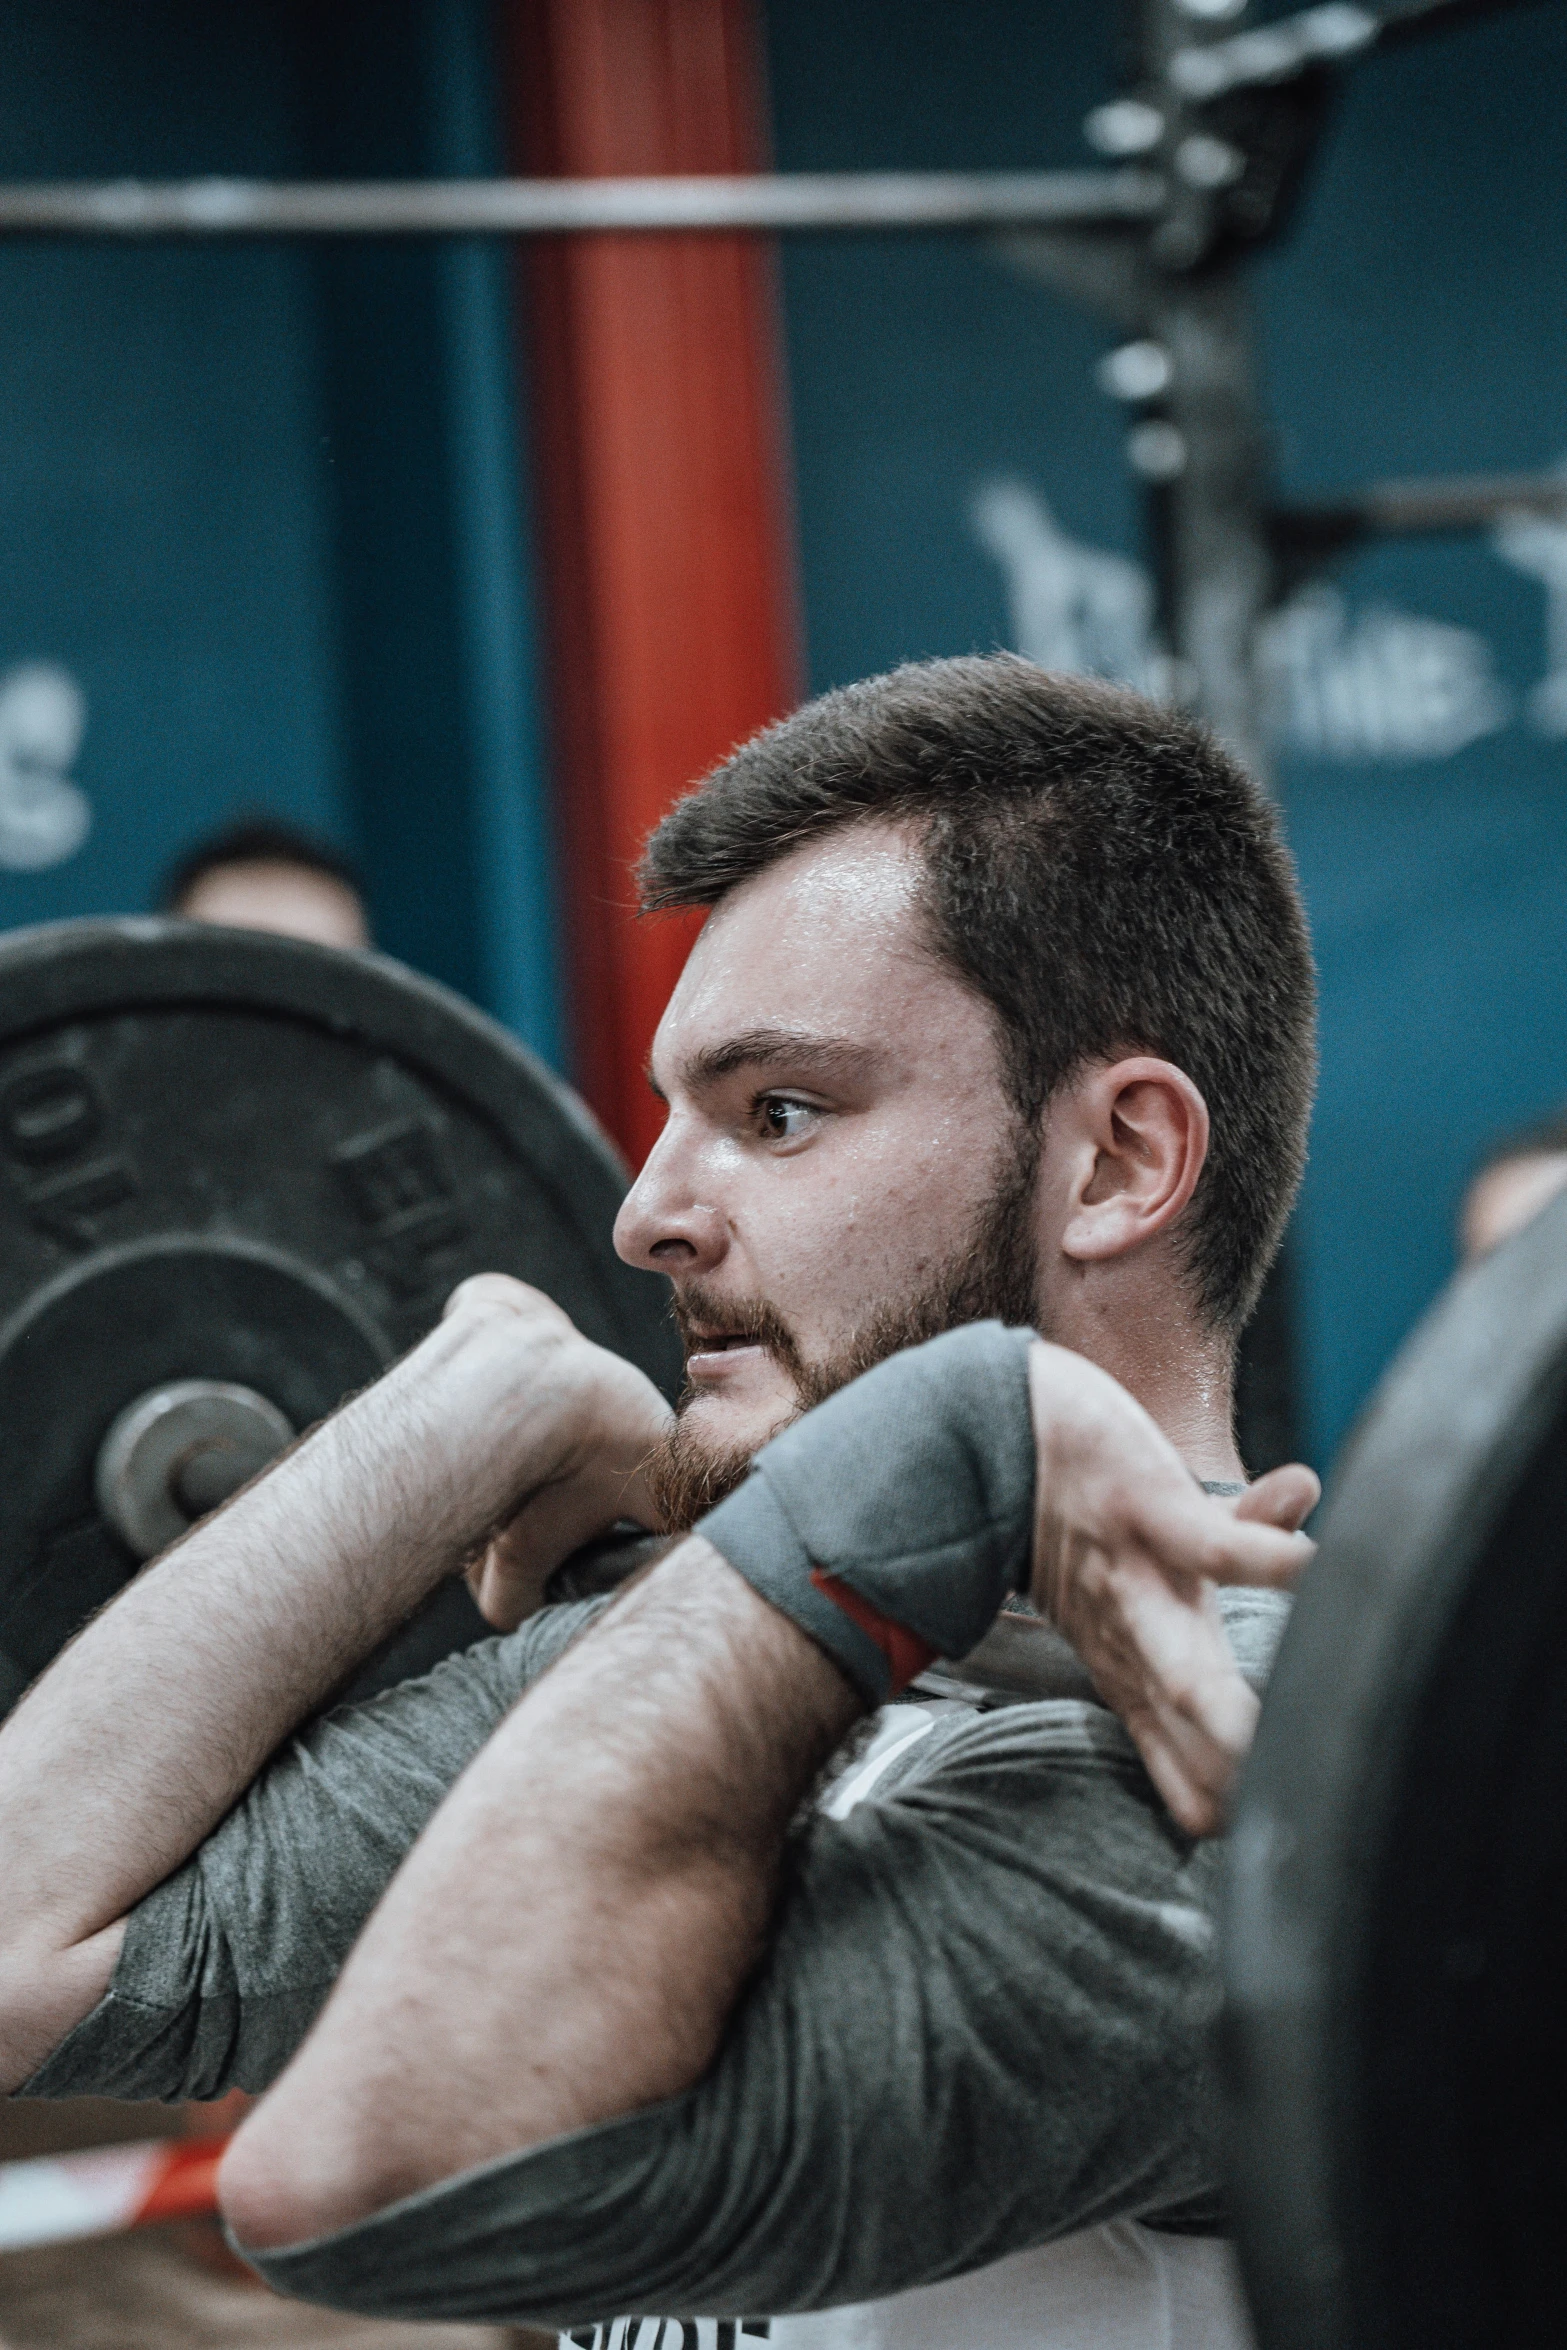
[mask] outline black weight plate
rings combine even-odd
[[[1567,1198],[1451,1287],[1385,1380],[1327,1509],[1322,1544],[1281,1651],[1236,1809],[1224,1936],[1233,2190],[1245,2272],[1264,2350],[1452,2350],[1561,2340],[1567,2326],[1555,2227],[1567,2152],[1567,1490]]]
[[[478,1269],[512,1272],[554,1295],[589,1336],[635,1360],[669,1391],[679,1372],[664,1283],[619,1264],[609,1239],[624,1172],[581,1104],[505,1031],[444,989],[379,956],[347,955],[276,937],[167,920],[55,924],[0,939],[0,1710],[138,1563],[100,1517],[92,1485],[97,1451],[115,1415],[149,1388],[180,1378],[215,1378],[254,1388],[304,1427],[406,1350],[433,1324],[453,1284]],[[458,1584],[381,1664],[388,1679],[484,1629]]]

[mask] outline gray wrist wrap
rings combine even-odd
[[[1007,1594],[1028,1584],[1036,1461],[1026,1365],[1033,1334],[991,1321],[966,1327],[887,1359],[774,1438],[758,1455],[745,1484],[702,1520],[697,1530],[765,1597],[829,1652],[873,1706],[885,1701],[892,1680],[888,1659],[869,1634],[811,1580],[814,1568],[836,1578],[883,1618],[904,1627],[944,1657],[962,1657],[984,1636]]]

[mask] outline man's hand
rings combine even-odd
[[[1038,1452],[1037,1503],[1032,1592],[1035,1605],[1070,1638],[1104,1698],[1126,1725],[1173,1816],[1194,1836],[1219,1832],[1230,1785],[1252,1739],[1259,1703],[1234,1662],[1216,1600],[1217,1584],[1288,1587],[1314,1554],[1314,1546],[1298,1530],[1321,1491],[1314,1473],[1300,1464],[1276,1469],[1235,1500],[1206,1495],[1152,1419],[1110,1376],[1074,1353],[1041,1341],[1030,1352],[1030,1386]]]
[[[571,1552],[624,1517],[657,1525],[643,1477],[644,1464],[672,1414],[662,1396],[635,1366],[584,1338],[564,1311],[543,1293],[509,1276],[487,1273],[461,1283],[447,1303],[444,1319],[458,1328],[491,1324],[490,1337],[504,1349],[522,1418],[529,1423],[532,1437],[519,1458],[523,1479],[468,1574],[469,1585],[487,1622],[510,1631],[541,1605],[548,1576]]]

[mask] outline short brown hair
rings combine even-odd
[[[1187,1262],[1199,1308],[1214,1326],[1236,1329],[1247,1317],[1278,1244],[1301,1177],[1315,1071],[1313,962],[1298,884],[1269,800],[1240,767],[1192,718],[1099,681],[1051,674],[1012,654],[922,662],[825,694],[740,747],[674,807],[650,838],[639,875],[646,910],[712,905],[800,845],[857,821],[914,820],[923,825],[928,909],[939,953],[996,1011],[1010,1089],[1021,1117],[1033,1126],[1058,1087],[1084,1065],[1130,1049],[1153,1052],[1183,1068],[1206,1097],[1212,1144],[1188,1222]]]

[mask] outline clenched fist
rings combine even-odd
[[[641,1477],[645,1462],[671,1417],[669,1405],[637,1367],[583,1337],[564,1311],[540,1291],[507,1275],[486,1274],[467,1279],[452,1293],[434,1341],[458,1342],[451,1358],[471,1388],[477,1374],[487,1391],[487,1441],[499,1447],[506,1495],[488,1520],[468,1579],[482,1613],[497,1629],[510,1630],[540,1605],[547,1576],[574,1550],[624,1517],[656,1523]]]

